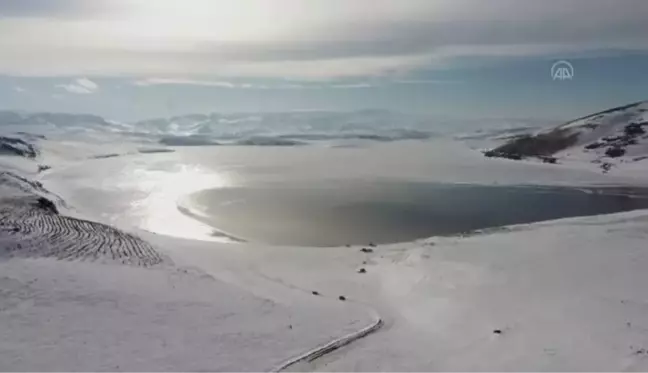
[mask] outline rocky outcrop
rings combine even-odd
[[[32,159],[37,157],[39,153],[38,149],[32,144],[27,142],[24,140],[19,138],[0,136],[0,155],[12,155],[24,157]]]
[[[521,160],[528,157],[537,157],[548,163],[556,163],[556,159],[552,155],[561,150],[568,148],[576,143],[578,135],[564,130],[555,130],[550,132],[536,135],[527,135],[519,136],[500,146],[483,154],[488,157],[496,157],[517,160]]]

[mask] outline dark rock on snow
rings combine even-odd
[[[624,148],[616,146],[608,148],[605,152],[605,155],[612,158],[615,158],[623,156],[626,152]]]
[[[15,155],[28,158],[36,158],[38,155],[38,151],[35,146],[21,139],[17,138],[10,137],[0,136],[0,154]]]
[[[40,197],[37,199],[37,203],[38,207],[51,213],[55,214],[59,214],[59,212],[55,204],[50,200],[44,197]]]

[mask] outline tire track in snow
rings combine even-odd
[[[303,364],[310,364],[322,357],[350,344],[363,338],[377,331],[385,324],[380,316],[376,315],[376,319],[368,326],[339,338],[335,339],[328,343],[317,347],[283,363],[271,371],[272,372],[291,371],[290,368],[297,369],[293,371],[304,371],[304,369],[298,369]]]
[[[15,242],[5,249],[12,256],[41,257],[52,257],[62,260],[104,260],[146,267],[152,266],[162,262],[163,258],[150,244],[133,235],[104,224],[79,219],[60,215],[54,208],[50,207],[46,199],[37,197],[19,197],[0,200],[0,234],[14,238]]]
[[[374,321],[368,325],[360,329],[341,337],[334,339],[326,344],[320,345],[304,353],[290,359],[284,362],[273,369],[269,372],[296,371],[307,371],[304,366],[308,366],[320,358],[336,351],[373,333],[377,332],[384,325],[384,321],[377,310],[361,302],[350,300],[346,302],[359,304],[369,309],[373,315]],[[304,293],[310,293],[310,291],[274,278],[269,277],[260,273],[256,273],[261,277],[268,281],[273,282],[287,288]]]

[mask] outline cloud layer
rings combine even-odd
[[[145,75],[176,79],[180,76],[265,77],[282,77],[315,79],[404,75],[416,70],[444,67],[459,58],[563,55],[594,51],[609,53],[648,50],[648,23],[644,20],[648,11],[648,0],[563,0],[559,2],[523,0],[352,0],[235,0],[92,0],[23,0],[19,2],[0,0],[0,50],[4,51],[0,64],[0,73],[22,75]],[[76,84],[69,87],[74,94],[91,88]]]
[[[90,94],[94,93],[99,89],[99,85],[92,81],[86,78],[79,78],[68,84],[63,84],[57,85],[57,88],[63,89],[69,93],[76,94]]]

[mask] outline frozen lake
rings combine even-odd
[[[255,242],[280,245],[331,246],[354,244],[404,242],[436,235],[459,234],[476,229],[568,217],[610,213],[648,207],[645,199],[631,198],[625,194],[642,190],[631,186],[643,185],[633,178],[626,179],[566,166],[487,159],[480,152],[468,149],[463,144],[440,141],[390,143],[354,148],[299,147],[209,147],[177,148],[175,153],[144,154],[93,160],[55,169],[43,177],[47,185],[65,196],[70,205],[97,212],[103,222],[123,227],[136,227],[161,234],[185,238],[231,242],[232,237]]]
[[[193,194],[184,201],[182,211],[222,232],[240,239],[277,245],[320,246],[339,246],[349,244],[388,243],[405,242],[437,235],[451,235],[464,233],[479,229],[562,218],[620,212],[648,207],[648,191],[628,188],[582,188],[526,186],[490,186],[470,184],[452,184],[417,182],[379,181],[367,182],[336,181],[332,182],[282,184],[278,183],[246,187],[236,187],[204,190]]]

